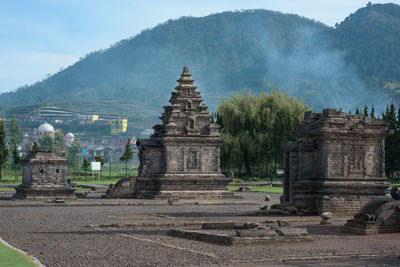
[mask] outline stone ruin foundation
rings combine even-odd
[[[75,190],[69,187],[66,180],[68,160],[61,156],[58,152],[50,151],[41,151],[34,153],[32,153],[25,158],[22,162],[23,179],[22,184],[16,187],[16,193],[13,198],[40,199],[48,199],[57,198],[66,199],[64,198],[73,199],[77,197],[73,194]]]
[[[172,105],[164,107],[164,112],[161,116],[162,124],[153,126],[154,134],[148,139],[139,139],[137,143],[139,154],[140,164],[134,197],[141,198],[234,198],[233,192],[228,191],[228,184],[231,180],[221,173],[219,155],[222,142],[219,132],[219,125],[210,122],[210,116],[207,106],[202,102],[202,98],[194,84],[194,80],[189,72],[188,66],[184,68],[175,91],[169,101]]]
[[[352,215],[358,212],[363,205],[372,200],[386,200],[386,190],[389,186],[385,178],[384,167],[384,138],[391,133],[388,124],[379,119],[374,119],[361,115],[351,115],[332,109],[326,109],[321,113],[306,112],[304,120],[296,128],[295,135],[298,140],[284,144],[285,173],[284,188],[284,202],[296,208],[300,213],[309,214],[315,213],[320,214],[326,211],[332,212],[333,214]]]
[[[301,228],[286,226],[280,226],[276,224],[260,223],[223,222],[212,222],[208,223],[203,223],[201,229],[170,229],[167,233],[167,235],[177,237],[215,244],[231,246],[231,245],[262,244],[286,242],[290,242],[313,241],[305,228]]]
[[[344,232],[367,235],[373,234],[386,233],[400,233],[400,193],[397,187],[392,187],[391,191],[391,195],[394,200],[374,200],[368,203],[364,206],[361,209],[354,217],[354,218],[347,221],[342,230]]]

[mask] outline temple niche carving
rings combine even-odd
[[[187,67],[184,68],[175,91],[172,94],[170,100],[171,106],[164,106],[164,112],[161,116],[162,124],[153,126],[154,134],[148,139],[139,139],[137,143],[139,151],[140,166],[138,176],[136,180],[136,187],[134,197],[139,198],[167,198],[171,197],[188,198],[230,198],[235,196],[229,191],[227,186],[231,179],[227,178],[221,173],[219,157],[222,140],[219,133],[219,125],[210,122],[210,116],[207,106],[202,102],[202,98]]]
[[[384,138],[391,133],[388,124],[379,119],[374,119],[361,115],[351,115],[332,109],[326,109],[321,113],[306,112],[304,120],[297,127],[295,133],[297,141],[284,144],[285,168],[284,194],[285,202],[295,207],[303,213],[318,213],[329,211],[339,214],[356,214],[363,205],[372,200],[386,199],[386,190],[389,186],[385,179],[384,166]]]

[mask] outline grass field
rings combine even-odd
[[[30,258],[18,251],[12,249],[8,247],[1,242],[0,243],[0,266],[15,267],[22,267],[20,266],[27,267],[31,267],[39,266],[33,262]]]
[[[283,194],[283,187],[264,186],[251,186],[251,192],[271,193]],[[229,190],[233,191],[237,191],[239,187],[240,186],[229,186]]]

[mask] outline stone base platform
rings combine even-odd
[[[299,214],[321,214],[324,212],[331,212],[336,215],[353,215],[359,212],[362,207],[368,203],[372,201],[380,201],[389,200],[390,198],[386,196],[370,195],[372,196],[359,196],[355,195],[331,196],[327,195],[323,196],[317,196],[301,195],[299,194],[294,202]]]
[[[13,198],[20,199],[40,200],[47,199],[78,199],[74,194],[75,189],[69,188],[71,187],[61,185],[57,186],[24,186],[23,184],[16,187],[16,192],[13,196]]]
[[[230,199],[242,199],[242,197],[236,195],[232,192],[228,190],[184,190],[180,191],[176,190],[163,190],[159,191],[153,190],[144,190],[137,192],[134,196],[134,198],[157,199],[178,199],[207,200]]]
[[[145,198],[149,199],[156,198],[171,198],[194,199],[236,199],[241,198],[234,195],[234,193],[228,190],[228,183],[232,180],[221,174],[189,174],[170,174],[156,175],[149,177],[136,177],[134,198]]]
[[[309,237],[306,228],[278,227],[268,227],[264,226],[260,227],[252,223],[234,223],[224,222],[222,223],[205,223],[202,225],[202,229],[194,229],[190,230],[184,229],[170,229],[167,233],[167,235],[177,237],[199,241],[215,244],[231,246],[232,245],[260,244],[282,242],[289,242],[312,241],[313,239]]]

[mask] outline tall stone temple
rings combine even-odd
[[[389,125],[382,120],[359,115],[350,115],[334,109],[326,109],[321,113],[306,112],[304,120],[296,128],[295,134],[297,141],[284,144],[285,160],[285,171],[284,192],[285,202],[295,207],[303,213],[320,213],[326,211],[330,211],[336,214],[356,214],[362,206],[372,200],[380,200],[387,199],[386,190],[389,186],[385,179],[384,152],[384,138],[390,134]]]
[[[175,92],[172,93],[170,100],[171,106],[164,106],[164,112],[160,117],[162,124],[153,126],[154,134],[148,139],[140,139],[137,143],[139,151],[140,167],[136,181],[135,198],[168,198],[172,197],[183,198],[231,198],[235,196],[228,189],[228,183],[232,180],[221,174],[219,155],[222,142],[219,132],[219,125],[210,122],[211,116],[208,111],[208,107],[203,103],[200,92],[196,91],[197,86],[194,85],[194,80],[189,72],[188,67],[184,67]]]

